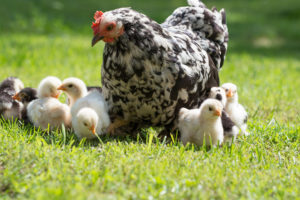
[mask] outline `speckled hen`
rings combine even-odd
[[[205,15],[199,15],[199,20],[196,16],[198,11],[209,11],[203,4],[196,5],[195,1],[191,1],[189,7],[183,7],[187,9],[192,8],[196,11],[188,14],[195,15],[196,20],[203,22],[205,27],[208,28],[210,24],[214,25],[213,21],[220,21],[219,26],[217,31],[212,27],[212,33],[222,31],[224,33],[217,36],[219,43],[215,41],[215,36],[210,34],[206,34],[206,29],[190,29],[196,21],[190,20],[184,14],[181,19],[177,19],[191,24],[185,27],[180,24],[176,25],[167,25],[173,23],[170,19],[161,25],[142,14],[129,8],[121,8],[103,13],[99,10],[94,14],[95,21],[92,26],[94,33],[94,37],[92,41],[92,46],[96,44],[100,39],[106,42],[103,54],[103,62],[101,70],[103,95],[108,102],[110,109],[110,115],[114,124],[115,119],[120,119],[130,123],[130,127],[163,126],[170,131],[178,117],[179,109],[183,107],[188,108],[198,108],[207,97],[211,87],[219,85],[219,80],[218,71],[222,62],[211,56],[215,56],[209,50],[204,48],[203,42],[212,40],[213,44],[227,46],[228,35],[224,17],[226,12],[219,13],[215,11],[210,11],[210,15],[211,18],[204,20]],[[219,57],[224,57],[226,51],[223,50]]]

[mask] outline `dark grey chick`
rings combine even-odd
[[[27,115],[27,105],[32,101],[38,98],[37,95],[37,90],[33,88],[28,87],[23,89],[22,90],[13,96],[13,99],[23,103],[23,108],[21,114],[22,118],[25,122],[29,122]]]
[[[15,118],[21,119],[21,112],[23,107],[22,103],[16,101],[8,94],[4,92],[0,92],[0,116],[4,118],[6,120],[17,119]]]
[[[15,77],[9,77],[7,78],[1,82],[0,87],[0,116],[4,118],[6,120],[17,119],[15,118],[21,119],[21,112],[23,108],[23,104],[14,100],[12,97],[14,95],[21,90],[24,86],[21,80]]]
[[[11,96],[15,95],[18,92],[25,87],[24,86],[24,85],[21,80],[15,77],[9,77],[7,78],[1,82],[0,87],[0,92],[2,92],[6,93]]]

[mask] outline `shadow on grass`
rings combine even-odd
[[[135,135],[117,136],[106,135],[102,135],[97,138],[89,140],[85,139],[79,140],[73,132],[69,130],[64,130],[64,127],[60,130],[50,131],[44,131],[28,123],[26,124],[18,119],[13,121],[0,119],[0,125],[2,129],[8,132],[12,132],[11,136],[18,138],[18,137],[23,136],[26,143],[30,143],[36,141],[42,141],[42,143],[60,148],[64,148],[66,146],[69,148],[75,147],[79,147],[84,149],[88,149],[92,147],[100,147],[109,143],[131,144],[141,144],[149,147],[153,145],[156,146],[161,146],[168,147],[170,146],[179,148],[182,151],[201,151],[208,152],[216,148],[204,147],[189,144],[185,146],[181,143],[179,139],[178,132],[172,134],[170,138],[165,137],[163,138],[159,138],[158,135],[160,128],[145,128],[140,131]],[[227,145],[223,145],[226,148],[232,148]]]

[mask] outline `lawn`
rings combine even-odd
[[[156,128],[145,129],[135,138],[121,138],[101,137],[101,141],[80,141],[71,133],[62,131],[46,134],[30,126],[25,126],[17,122],[0,122],[0,199],[246,199],[299,199],[300,193],[300,67],[300,2],[296,0],[289,0],[285,2],[268,0],[238,1],[232,0],[222,1],[212,0],[207,5],[226,8],[230,35],[229,49],[224,66],[220,73],[221,82],[233,82],[238,85],[240,101],[246,108],[249,113],[249,128],[250,136],[240,138],[230,147],[214,148],[209,150],[198,147],[189,146],[185,147],[175,140],[171,142],[158,141]],[[55,75],[62,79],[72,76],[80,77],[89,85],[99,85],[101,81],[100,72],[103,43],[91,48],[92,31],[90,27],[94,11],[100,9],[104,11],[123,6],[131,7],[145,13],[161,23],[176,7],[185,5],[185,0],[154,1],[138,0],[113,0],[106,2],[91,0],[74,2],[70,0],[61,1],[31,0],[3,0],[0,9],[0,80],[12,75],[17,76],[22,79],[26,86],[36,87],[40,80],[48,75]]]

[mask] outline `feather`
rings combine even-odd
[[[76,135],[80,138],[84,138],[85,137],[91,139],[97,137],[90,132],[90,130],[83,124],[92,124],[96,129],[96,133],[99,135],[103,135],[110,124],[110,119],[108,113],[108,107],[102,95],[97,91],[92,91],[87,95],[77,100],[71,109],[72,121],[72,125]]]

